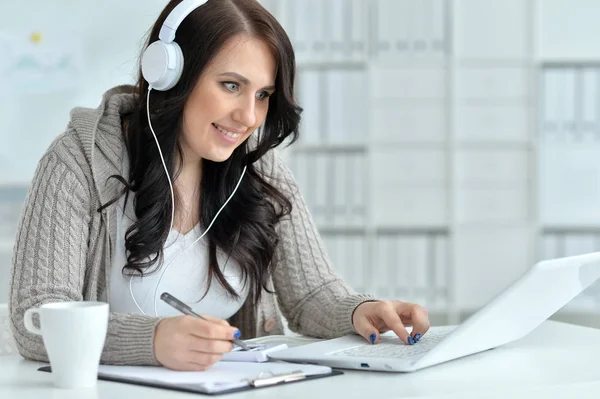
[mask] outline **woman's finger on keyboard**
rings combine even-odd
[[[400,316],[400,311],[399,306],[403,302],[393,301],[384,301],[379,304],[381,305],[378,310],[378,315],[384,322],[386,326],[390,329],[406,344],[413,345],[415,342],[408,332]]]
[[[410,335],[416,343],[428,330],[430,326],[427,309],[417,304],[405,302],[394,301],[396,304],[397,311],[401,318],[403,324],[407,326],[411,325],[414,326]]]

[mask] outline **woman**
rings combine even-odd
[[[255,0],[170,1],[150,32],[148,50],[143,54],[141,73],[136,87],[121,86],[107,91],[98,109],[74,108],[67,131],[56,139],[39,163],[24,208],[16,241],[10,293],[11,322],[19,351],[25,358],[48,360],[41,338],[26,332],[22,321],[25,310],[51,301],[104,300],[110,304],[109,328],[101,361],[108,364],[160,365],[177,370],[205,370],[232,349],[232,338],[284,333],[280,310],[293,331],[317,337],[333,337],[358,333],[374,344],[382,331],[393,330],[405,343],[414,344],[430,327],[426,310],[419,305],[397,301],[376,301],[372,296],[355,293],[334,273],[322,242],[289,170],[273,150],[288,138],[296,139],[301,110],[293,101],[295,64],[292,46],[280,24]],[[181,70],[171,69],[177,76],[164,80],[155,67],[163,51],[154,49],[162,26],[170,12],[181,15],[184,8],[189,8],[173,31],[184,59]],[[166,290],[208,317],[208,321],[182,316],[156,298]],[[404,327],[414,325],[411,336]]]

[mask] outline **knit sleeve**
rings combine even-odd
[[[274,150],[265,156],[265,168],[270,171],[270,182],[286,195],[292,203],[292,210],[290,215],[281,220],[278,226],[279,243],[275,251],[273,279],[278,302],[291,330],[306,335],[327,338],[331,338],[355,333],[352,321],[352,313],[359,304],[375,299],[372,295],[355,293],[334,270],[314,221],[294,179],[291,172]]]
[[[26,358],[48,362],[47,354],[41,337],[28,332],[24,326],[23,319],[25,311],[52,302],[91,300],[83,296],[93,274],[91,268],[104,263],[88,261],[88,252],[92,196],[86,176],[78,162],[80,158],[76,148],[67,148],[71,156],[65,156],[64,151],[48,151],[39,163],[23,208],[17,232],[13,254],[9,298],[9,305],[12,329],[19,352]],[[102,363],[123,364],[157,364],[153,351],[154,328],[160,319],[138,315],[123,315],[110,313],[107,336],[101,359]]]

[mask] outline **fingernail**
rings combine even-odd
[[[414,336],[414,341],[417,342],[419,341],[422,336],[422,334],[418,333]]]
[[[409,344],[412,345],[414,345],[416,341],[410,336],[408,336],[408,340],[407,338]]]
[[[374,344],[376,339],[376,334],[374,333],[369,336],[371,344]]]
[[[241,336],[241,332],[238,330],[236,330],[234,334],[234,339],[239,339]]]

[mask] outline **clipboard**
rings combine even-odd
[[[217,363],[210,369],[203,372],[179,372],[160,367],[126,366],[112,366],[100,365],[98,376],[99,380],[118,382],[207,395],[218,395],[255,389],[259,389],[339,375],[344,373],[326,366],[321,366],[280,362],[251,363],[239,362],[226,362],[222,361]],[[216,379],[219,375],[236,376],[244,375],[247,377],[232,382],[233,376],[226,381]],[[51,373],[51,366],[44,366],[37,370]],[[213,378],[209,374],[211,372],[215,379],[206,384],[207,379]],[[206,381],[199,383],[193,381],[197,379]]]

